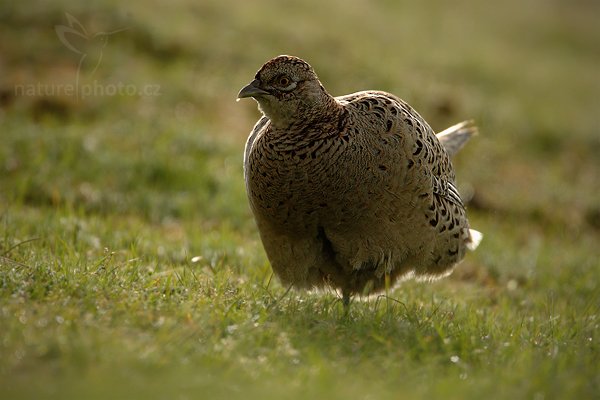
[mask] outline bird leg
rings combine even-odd
[[[342,290],[342,303],[346,312],[349,310],[350,302],[350,294],[349,292],[344,290],[343,292]]]

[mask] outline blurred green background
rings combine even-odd
[[[600,24],[600,3],[593,0],[506,2],[453,1],[215,1],[33,1],[2,4],[0,18],[0,387],[13,397],[114,395],[188,398],[208,390],[215,397],[243,396],[326,397],[394,398],[445,395],[458,398],[482,396],[544,398],[597,395],[600,388],[598,348],[600,201]],[[469,255],[451,278],[431,284],[407,282],[390,295],[398,301],[362,301],[344,318],[333,294],[295,293],[276,301],[285,291],[273,280],[247,205],[241,163],[244,141],[259,113],[253,101],[235,102],[236,95],[265,61],[279,54],[292,54],[308,60],[333,96],[368,89],[388,90],[412,104],[437,131],[464,119],[475,119],[481,131],[455,159],[460,190],[468,200],[471,225],[486,234],[480,249]]]

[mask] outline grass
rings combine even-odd
[[[65,0],[26,6],[16,2],[0,11],[0,70],[0,375],[1,398],[374,398],[597,398],[600,391],[599,323],[600,313],[599,258],[600,219],[599,104],[597,4],[583,0],[569,5],[544,2],[485,4],[464,0],[448,5],[435,1],[370,3],[349,1],[287,3],[267,0],[241,3],[221,1],[154,3],[99,1],[89,6]],[[373,87],[394,92],[413,104],[438,131],[461,119],[476,118],[482,132],[455,160],[461,189],[469,199],[471,225],[486,235],[479,249],[467,257],[450,278],[429,284],[409,281],[383,296],[355,301],[346,316],[336,293],[287,292],[273,277],[246,202],[241,165],[244,139],[259,113],[251,102],[234,103],[235,95],[266,59],[281,53],[296,54],[311,62],[330,91],[336,95]],[[90,33],[129,28],[110,36],[94,73],[95,60],[80,71],[81,84],[103,88],[121,83],[139,89],[152,84],[157,95],[27,95],[16,90],[19,85],[73,85],[80,57],[59,42],[53,26],[69,24],[65,12],[75,16]],[[89,41],[90,57],[98,56],[99,48]]]

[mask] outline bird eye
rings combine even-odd
[[[287,87],[290,83],[290,79],[285,76],[279,77],[278,84],[283,87]]]

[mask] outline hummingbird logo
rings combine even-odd
[[[76,82],[76,86],[79,87],[79,80],[81,71],[84,66],[92,68],[90,76],[94,74],[102,61],[104,47],[107,45],[109,36],[126,30],[130,28],[123,28],[108,32],[103,32],[89,33],[81,23],[71,14],[65,13],[69,25],[55,25],[55,31],[59,39],[67,48],[75,53],[80,55],[80,58],[77,70]]]

